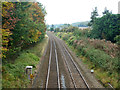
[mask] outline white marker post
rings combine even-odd
[[[32,70],[33,66],[26,66],[25,71],[26,69],[26,73],[28,76],[28,78],[31,82],[32,85],[33,76],[34,77],[32,73]]]
[[[94,70],[92,68],[91,71],[92,75],[94,72]]]
[[[33,66],[26,66],[25,71],[26,69],[26,74],[28,75],[28,79],[31,80],[30,75],[32,74],[32,70]]]

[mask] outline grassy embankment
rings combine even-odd
[[[119,46],[110,42],[110,41],[101,40],[95,39],[91,39],[87,37],[86,38],[86,33],[90,32],[88,31],[90,30],[78,30],[80,31],[76,31],[72,33],[73,32],[69,32],[65,33],[66,32],[60,32],[56,33],[57,36],[64,40],[69,47],[75,52],[77,57],[80,57],[83,62],[88,65],[90,69],[94,69],[95,73],[94,73],[98,80],[100,80],[104,85],[106,88],[108,85],[109,82],[114,88],[120,88],[119,74],[120,76],[119,71],[118,73],[120,66],[119,68],[119,64],[120,56],[119,58],[120,53],[119,50]]]
[[[37,68],[37,64],[38,64],[43,53],[48,41],[48,37],[45,37],[41,42],[36,44],[34,47],[30,47],[30,48],[25,50],[20,53],[20,54],[16,59],[14,63],[6,62],[7,63],[3,64],[2,69],[2,75],[3,77],[2,76],[3,80],[2,78],[3,85],[2,83],[3,88],[24,88],[28,87],[28,86],[30,82],[30,81],[25,73],[25,67],[31,65],[33,66],[33,73],[34,75],[34,70],[38,69]]]

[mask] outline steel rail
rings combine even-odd
[[[51,45],[50,52],[49,63],[47,76],[46,85],[46,90],[47,90],[49,78],[50,72],[50,68],[51,62],[52,50],[52,42],[51,40]]]
[[[90,88],[88,84],[80,71],[77,65],[70,54],[66,48],[63,44],[63,42],[62,45],[64,49],[70,58],[72,62],[79,74],[87,88],[90,90]],[[75,85],[75,80],[74,79],[71,71],[68,63],[66,59],[65,54],[62,53],[65,59],[65,62],[67,67],[70,74],[70,76],[73,82],[75,88],[77,88],[76,83]],[[62,41],[58,38],[61,42],[62,42]],[[61,50],[62,52],[64,51],[62,50]],[[56,50],[56,45],[55,48]],[[54,39],[55,41],[55,38]]]
[[[75,83],[75,80],[74,79],[71,71],[68,63],[64,53],[62,49],[61,50],[62,54],[64,57],[67,68],[70,74],[70,76],[72,80],[74,87],[74,88],[78,88],[77,87]],[[55,38],[54,39],[55,41]]]
[[[59,72],[58,59],[57,54],[56,45],[54,41],[53,41],[55,49],[56,62],[57,74],[57,82],[59,90],[60,90],[60,85]],[[48,86],[49,79],[50,73],[51,62],[52,54],[52,39],[51,41],[51,45],[50,52],[49,61],[48,70],[46,84],[46,90],[47,90]]]
[[[71,71],[69,65],[67,61],[64,53],[63,50],[61,50],[65,60],[66,65],[70,74],[70,76],[72,80],[74,87],[74,88],[78,88],[77,87],[75,83],[75,80],[74,79]]]
[[[80,71],[80,70],[77,65],[68,51],[64,45],[62,44],[65,50],[71,59],[72,62],[76,68],[76,69],[84,82],[88,89],[90,89],[89,85],[88,84]]]
[[[58,85],[59,90],[60,90],[60,82],[59,75],[59,71],[58,60],[56,47],[55,40],[54,43],[55,49],[56,59],[57,71],[57,75],[58,79],[57,77]]]
[[[70,54],[66,48],[63,44],[63,42],[62,45],[65,50],[71,59],[72,62],[76,68],[76,69],[84,82],[88,89],[90,90],[90,88],[88,84],[80,71],[77,65]],[[55,36],[55,37],[61,41],[62,42],[62,40],[61,40]],[[65,57],[65,61],[68,61],[66,59]],[[64,55],[63,53],[64,57],[66,56]],[[74,81],[74,79],[72,79],[73,81]],[[70,72],[70,71],[69,70],[69,72]],[[72,78],[73,78],[73,77],[72,76]],[[73,82],[73,83],[74,83],[74,82]]]

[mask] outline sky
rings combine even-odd
[[[55,24],[70,24],[76,22],[89,21],[91,16],[91,13],[96,6],[98,10],[98,14],[101,16],[102,16],[102,12],[103,12],[105,7],[107,7],[108,10],[112,11],[113,14],[117,14],[118,12],[118,3],[120,0],[36,0],[41,3],[42,3],[46,10],[47,14],[45,18],[46,22],[46,24],[50,24],[48,25]]]

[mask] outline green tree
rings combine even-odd
[[[50,29],[50,31],[54,31],[54,26],[53,23]]]
[[[118,44],[120,45],[120,35],[116,35],[116,37],[114,39],[117,43]]]
[[[31,2],[15,2],[9,3],[9,2],[6,4],[10,4],[9,6],[12,4],[14,7],[14,13],[11,9],[7,9],[6,11],[6,7],[4,4],[3,9],[4,9],[3,11],[3,15],[1,16],[5,16],[7,15],[9,20],[10,21],[12,21],[12,22],[8,22],[8,21],[6,22],[6,17],[3,17],[3,23],[3,24],[5,28],[7,31],[7,33],[9,29],[10,30],[9,32],[13,33],[9,35],[10,36],[5,38],[8,40],[8,44],[7,47],[8,51],[6,53],[7,55],[5,56],[9,56],[13,57],[14,54],[23,49],[29,47],[27,46],[35,43],[43,39],[45,35],[46,27],[44,20],[44,19],[46,12],[41,3]],[[10,13],[9,17],[7,14]],[[11,5],[11,7],[7,7],[9,8],[13,7]],[[8,25],[7,23],[10,23]],[[12,14],[12,18],[11,16]],[[7,25],[7,28],[6,26]],[[6,24],[5,23],[4,25],[5,22]]]
[[[92,13],[91,11],[91,20],[88,24],[88,26],[92,26],[93,25],[95,21],[97,16],[98,16],[98,11],[96,6],[94,10],[93,11]]]
[[[103,13],[103,15],[109,14],[109,9],[108,11],[106,6]]]
[[[92,26],[91,35],[92,38],[96,38],[109,40],[113,42],[115,42],[114,37],[115,39],[116,35],[120,35],[120,33],[119,26],[120,28],[119,22],[120,24],[118,17],[119,19],[119,15],[110,13],[107,12],[107,13],[102,16],[103,17],[96,18]]]

